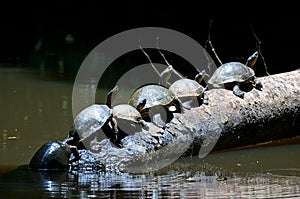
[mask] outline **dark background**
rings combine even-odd
[[[213,20],[211,32],[211,39],[217,52],[223,63],[230,61],[243,61],[257,49],[257,42],[251,30],[251,24],[261,42],[261,51],[264,56],[270,74],[289,71],[299,68],[299,47],[300,43],[299,16],[296,6],[286,2],[276,4],[271,2],[265,6],[254,1],[235,3],[226,1],[222,3],[198,1],[194,3],[188,2],[178,2],[139,1],[113,2],[97,1],[92,3],[87,1],[60,2],[50,1],[52,2],[41,1],[32,3],[11,1],[10,3],[1,3],[0,20],[1,24],[0,43],[0,66],[40,68],[42,62],[48,71],[59,71],[58,60],[64,60],[64,75],[73,78],[84,58],[93,48],[107,38],[123,31],[134,28],[151,26],[168,28],[179,31],[191,37],[204,46],[207,39],[209,21]],[[261,58],[257,64],[257,76],[266,75]],[[142,58],[142,62],[147,63],[147,59],[141,54],[127,58],[133,62]],[[66,43],[65,39],[68,34],[74,38],[74,42]]]

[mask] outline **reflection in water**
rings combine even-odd
[[[234,167],[234,161],[236,156],[235,152],[226,152],[226,158],[233,163],[230,165],[221,165],[217,162],[222,158],[223,154],[212,154],[203,159],[196,158],[182,158],[165,168],[154,173],[144,174],[134,174],[94,171],[96,172],[79,173],[77,176],[67,172],[32,171],[28,169],[27,165],[23,165],[12,171],[0,175],[0,192],[1,196],[6,196],[11,195],[26,198],[31,198],[30,193],[34,194],[39,198],[213,198],[295,198],[300,197],[300,183],[299,160],[297,162],[297,168],[292,168],[289,163],[280,169],[268,169],[273,164],[272,168],[276,168],[275,161],[260,167],[260,171],[245,164],[245,166]],[[280,152],[283,147],[273,147],[266,150],[271,150],[275,153]],[[245,159],[254,151],[253,150],[243,152]],[[291,146],[293,150],[300,149],[299,146]],[[299,157],[299,151],[293,158]],[[253,164],[250,157],[248,164]],[[277,158],[284,159],[280,154]],[[262,154],[266,153],[261,149]]]
[[[72,91],[72,83],[57,82],[40,80],[37,74],[27,71],[17,71],[9,69],[0,69],[0,107],[1,111],[0,118],[1,145],[0,150],[0,198],[120,198],[294,198],[300,197],[300,144],[295,144],[282,146],[251,149],[211,154],[202,159],[196,158],[183,158],[164,168],[154,173],[138,175],[96,172],[73,174],[66,172],[40,172],[32,171],[25,165],[15,168],[16,165],[28,164],[30,159],[37,149],[47,141],[61,140],[66,137],[72,121],[71,101]],[[102,99],[107,94],[103,92],[98,99]]]

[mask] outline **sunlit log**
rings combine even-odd
[[[205,92],[209,99],[208,105],[202,105],[180,115],[177,119],[183,126],[195,132],[194,139],[191,150],[185,154],[190,154],[192,150],[194,154],[198,154],[201,147],[203,155],[211,150],[219,150],[255,144],[279,139],[292,137],[300,134],[300,120],[299,116],[300,110],[300,69],[294,71],[257,78],[262,82],[263,86],[262,90],[253,89],[245,94],[243,99],[236,96],[230,90],[220,89],[213,89]],[[173,127],[171,122],[170,127]]]

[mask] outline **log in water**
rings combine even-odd
[[[177,118],[183,126],[195,129],[195,138],[191,150],[185,154],[187,155],[191,153],[196,154],[200,151],[204,155],[211,150],[215,151],[225,149],[255,144],[278,139],[292,137],[300,134],[300,125],[299,121],[300,105],[300,70],[257,78],[262,82],[263,86],[262,90],[253,89],[245,94],[243,99],[236,96],[230,90],[222,89],[213,89],[205,92],[209,99],[208,105],[202,105],[184,113]]]
[[[144,172],[161,168],[171,163],[181,156],[197,155],[201,158],[214,151],[250,145],[283,138],[293,137],[300,134],[300,125],[298,116],[300,112],[300,70],[284,73],[259,78],[263,85],[261,90],[253,89],[245,94],[244,98],[240,98],[234,95],[231,90],[219,89],[213,89],[206,91],[205,95],[209,98],[208,103],[176,115],[167,125],[165,129],[155,128],[151,126],[150,130],[135,133],[126,137],[122,140],[123,147],[120,149],[114,147],[107,141],[99,143],[99,146],[94,146],[100,149],[99,153],[95,154],[85,150],[81,151],[81,158],[79,162],[75,164],[73,168],[84,169],[89,165],[92,168],[100,162],[111,170],[120,170],[128,172]]]

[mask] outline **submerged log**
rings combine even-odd
[[[227,149],[254,144],[285,138],[293,137],[300,134],[300,124],[299,120],[300,106],[300,69],[294,71],[257,78],[262,82],[263,87],[262,90],[253,89],[245,94],[243,99],[236,96],[230,90],[222,89],[212,89],[205,92],[209,99],[208,105],[202,105],[180,115],[177,119],[182,125],[195,131],[194,140],[191,148],[187,151],[186,155],[197,154],[201,157],[212,151]]]

